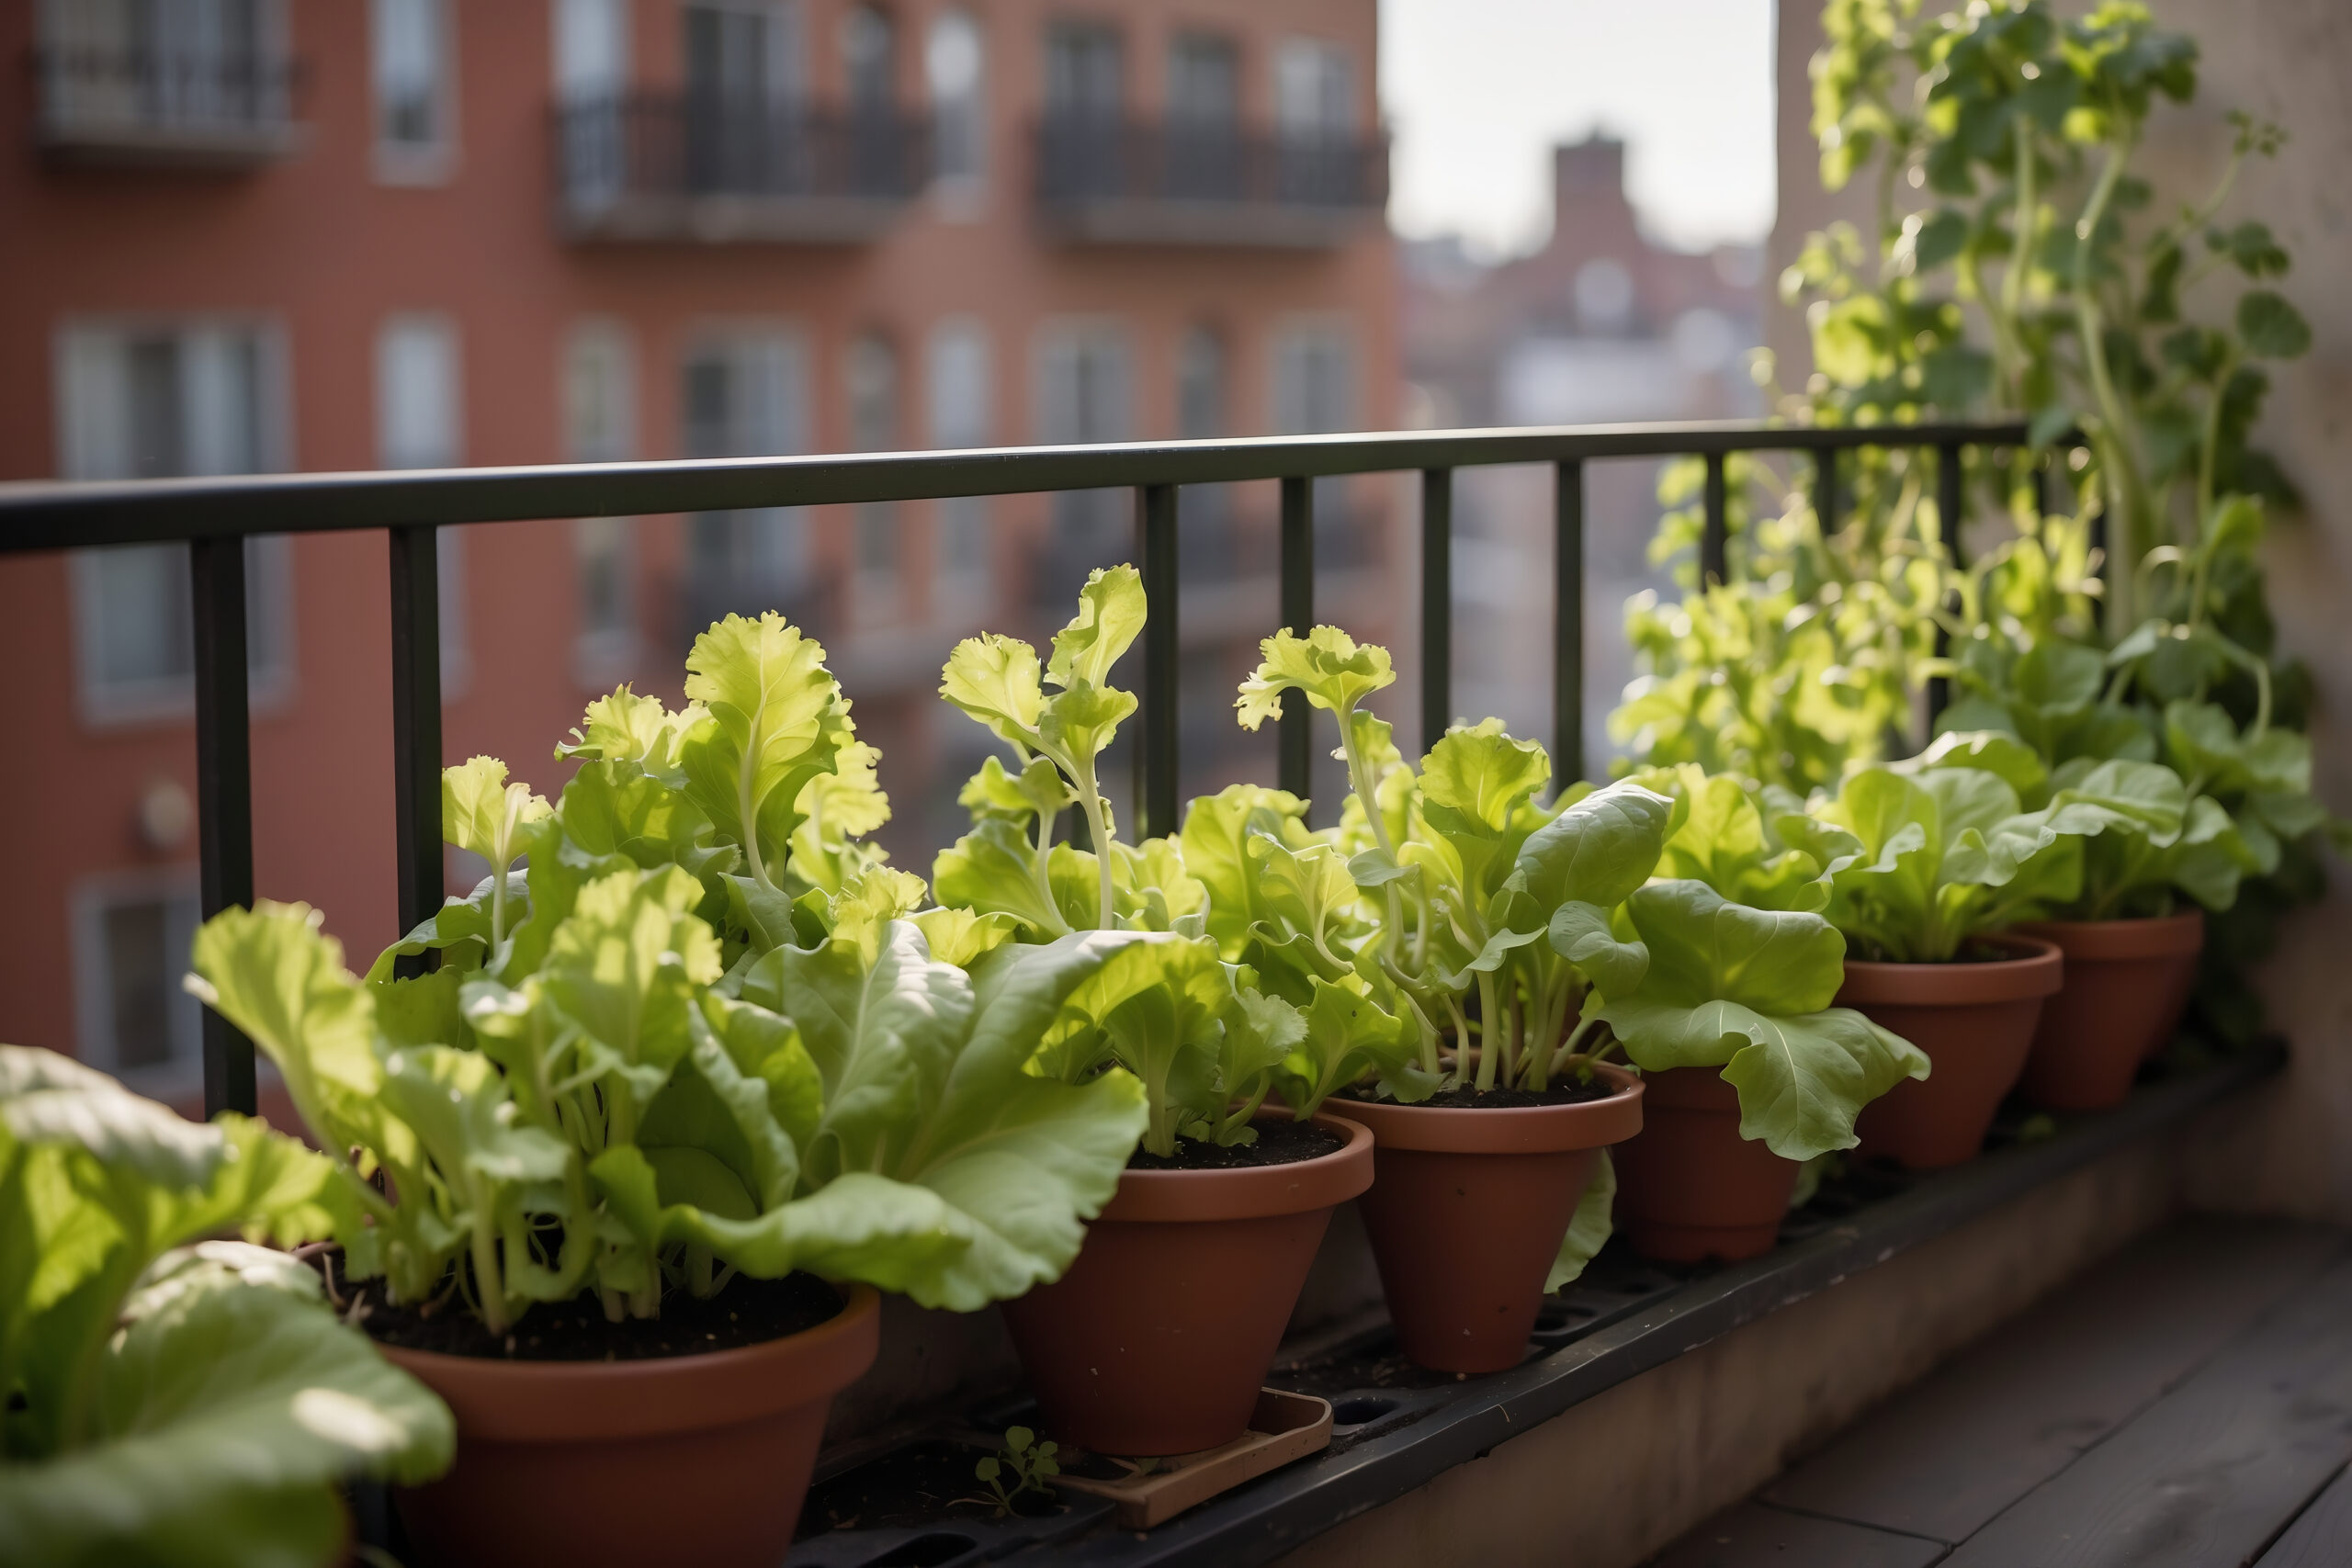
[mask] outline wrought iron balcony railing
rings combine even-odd
[[[869,239],[889,224],[927,186],[932,167],[929,121],[894,109],[822,110],[786,101],[736,101],[704,95],[684,94],[566,103],[554,111],[560,220],[576,239],[649,242],[847,243]]]
[[[1237,127],[1174,119],[1155,123],[1057,116],[1038,126],[1035,146],[1038,204],[1047,226],[1068,238],[1091,243],[1315,247],[1337,244],[1379,218],[1387,197],[1387,145],[1382,137],[1296,137],[1248,132]]]
[[[130,47],[55,47],[36,51],[31,63],[38,91],[36,134],[44,153],[58,159],[233,169],[264,164],[288,155],[300,144],[300,129],[291,118],[299,64],[282,53],[255,50],[163,50]]]
[[[1453,475],[1456,468],[1544,463],[1555,471],[1552,739],[1555,778],[1583,776],[1584,464],[1599,458],[1699,455],[1708,464],[1701,571],[1714,581],[1727,575],[1726,456],[1749,451],[1810,454],[1818,515],[1838,519],[1838,454],[1865,446],[1934,450],[1943,543],[1956,550],[1962,521],[1962,448],[2025,446],[2023,423],[1819,428],[1718,423],[1306,436],[1050,447],[105,482],[0,484],[0,556],[114,545],[185,542],[191,551],[202,912],[208,916],[254,897],[246,666],[245,536],[381,529],[390,543],[393,739],[400,929],[408,931],[439,907],[443,892],[437,531],[441,526],[514,520],[705,513],[1038,491],[1131,491],[1136,521],[1134,550],[1153,610],[1143,638],[1135,822],[1139,839],[1178,827],[1180,488],[1269,479],[1279,480],[1279,624],[1302,631],[1315,622],[1316,480],[1331,476],[1418,471],[1421,477],[1419,653],[1420,733],[1440,735],[1453,716]],[[253,1045],[208,1011],[204,1044],[207,1111],[254,1108]],[[1306,795],[1311,755],[1306,705],[1294,702],[1280,720],[1278,784]]]

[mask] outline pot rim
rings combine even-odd
[[[777,1416],[832,1398],[871,1366],[879,1345],[879,1292],[870,1284],[831,1282],[844,1297],[841,1311],[820,1324],[758,1344],[692,1355],[623,1361],[514,1361],[412,1349],[371,1339],[387,1359],[417,1377],[451,1405],[462,1440],[545,1443],[652,1438],[683,1431],[712,1429]]]
[[[1634,1073],[1612,1064],[1595,1064],[1595,1070],[1617,1086],[1618,1092],[1601,1100],[1557,1105],[1517,1107],[1434,1107],[1348,1100],[1348,1112],[1360,1115],[1381,1147],[1415,1152],[1504,1155],[1567,1153],[1624,1142],[1641,1131],[1645,1085]]]
[[[2063,950],[2054,941],[2008,929],[1979,934],[1973,941],[2018,952],[2018,957],[1984,962],[1896,963],[1848,959],[1835,1006],[1894,1005],[1958,1007],[2018,1001],[2054,995],[2063,987],[2064,961]]]
[[[1320,1111],[1311,1120],[1347,1139],[1340,1149],[1313,1158],[1277,1165],[1207,1170],[1122,1170],[1115,1191],[1095,1222],[1212,1222],[1274,1217],[1331,1207],[1360,1195],[1374,1180],[1374,1134],[1361,1122]]]
[[[2106,920],[2055,920],[2021,922],[2018,931],[2048,940],[2058,944],[2070,963],[2188,957],[2201,951],[2205,936],[2205,911],[2192,903],[2188,908],[2167,916]]]

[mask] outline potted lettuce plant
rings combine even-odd
[[[2082,886],[2083,835],[2119,815],[2114,803],[2064,802],[2029,814],[2016,786],[2032,754],[2011,737],[1953,734],[1905,766],[1857,769],[1806,815],[1790,814],[1776,825],[1782,837],[1826,866],[1831,889],[1826,913],[1850,948],[1838,1000],[1926,1051],[1933,1077],[1895,1087],[1857,1123],[1862,1150],[1917,1169],[1956,1165],[1977,1153],[2001,1100],[2018,1081],[2045,999],[2061,988],[2064,958],[2053,942],[2008,929],[2043,905],[2075,898]]]
[[[1035,1070],[1057,1084],[1082,1087],[1112,1075],[1139,1086],[1145,1113],[1115,1189],[1066,1275],[1006,1303],[1003,1311],[1049,1431],[1084,1449],[1137,1458],[1188,1452],[1222,1445],[1242,1434],[1333,1209],[1372,1181],[1372,1136],[1360,1125],[1320,1111],[1331,1089],[1365,1070],[1403,1065],[1403,1029],[1363,987],[1337,976],[1291,999],[1273,992],[1208,935],[1206,897],[1172,840],[1125,844],[1097,779],[1097,762],[1136,699],[1111,683],[1112,669],[1144,626],[1147,608],[1138,574],[1124,566],[1094,572],[1045,661],[1029,645],[1000,635],[967,639],[943,671],[942,694],[1012,749],[1011,767],[992,757],[964,793],[975,829],[939,858],[934,875],[940,898],[974,922],[998,921],[1024,945],[1090,942],[1113,955],[1069,999],[1037,1050]],[[1091,849],[1052,843],[1056,813],[1071,802],[1086,816]]]
[[[492,874],[356,977],[311,909],[266,903],[208,921],[196,941],[194,988],[268,1053],[321,1147],[335,1152],[340,1276],[359,1296],[353,1313],[394,1361],[442,1393],[458,1415],[460,1458],[447,1478],[399,1499],[418,1543],[446,1562],[775,1562],[789,1543],[831,1397],[869,1366],[877,1347],[876,1288],[967,1312],[1054,1277],[1069,1262],[1144,1122],[1140,1086],[1122,1073],[1069,1085],[1028,1070],[1049,1022],[1116,950],[1097,935],[1019,949],[954,919],[908,919],[922,885],[833,841],[814,814],[830,791],[863,788],[835,773],[853,731],[820,649],[775,615],[719,622],[696,641],[683,713],[622,692],[594,706],[571,749],[580,768],[551,806],[482,759],[444,773],[445,820],[453,840],[490,856]],[[604,1507],[521,1508],[514,1499],[563,1493],[613,1501]],[[400,957],[430,949],[440,966],[403,976]]]
[[[114,1079],[45,1050],[0,1045],[0,1224],[7,1261],[0,1274],[0,1535],[11,1561],[30,1563],[157,1562],[323,1568],[347,1552],[351,1532],[339,1485],[359,1476],[420,1483],[448,1466],[454,1441],[450,1413],[429,1390],[387,1362],[330,1307],[320,1276],[278,1247],[324,1233],[345,1201],[327,1160],[260,1123],[232,1115],[201,1126],[127,1091]]]
[[[1332,626],[1264,639],[1261,664],[1239,690],[1238,722],[1257,728],[1293,690],[1336,720],[1351,792],[1336,832],[1306,834],[1292,797],[1235,791],[1195,806],[1184,828],[1185,849],[1231,952],[1280,988],[1336,982],[1362,987],[1403,1023],[1409,1058],[1372,1083],[1344,1086],[1340,1104],[1374,1132],[1381,1175],[1360,1203],[1402,1349],[1423,1366],[1467,1374],[1517,1364],[1544,1293],[1574,1277],[1607,1236],[1611,1180],[1603,1150],[1639,1131],[1643,1089],[1630,1071],[1598,1062],[1592,1016],[1604,993],[1625,994],[1640,983],[1644,954],[1611,931],[1611,913],[1650,874],[1669,803],[1636,786],[1614,786],[1553,811],[1536,803],[1551,768],[1541,746],[1510,738],[1493,719],[1442,737],[1416,773],[1365,701],[1395,680],[1388,654]]]
[[[1645,1127],[1613,1154],[1619,1183],[1614,1221],[1638,1252],[1664,1261],[1740,1260],[1772,1247],[1805,1161],[1856,1145],[1855,1122],[1862,1108],[1902,1082],[1928,1075],[1925,1055],[1858,1012],[1831,1006],[1845,978],[1846,940],[1819,914],[1830,893],[1819,862],[1773,835],[1767,812],[1795,807],[1795,796],[1688,765],[1641,771],[1634,779],[1676,802],[1654,881],[1630,897],[1624,916],[1649,954],[1642,987],[1600,1014],[1622,1036],[1628,1059],[1644,1068]]]

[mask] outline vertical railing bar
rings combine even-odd
[[[1144,671],[1136,788],[1136,840],[1171,834],[1177,830],[1179,701],[1178,490],[1174,485],[1156,484],[1136,487],[1141,572],[1149,611],[1144,632]]]
[[[1422,473],[1422,554],[1420,679],[1420,746],[1426,751],[1443,736],[1453,718],[1452,649],[1452,558],[1453,469],[1430,468]]]
[[[1719,452],[1708,454],[1705,458],[1704,514],[1701,559],[1702,586],[1728,581],[1727,555],[1727,492],[1724,455]]]
[[[1937,498],[1939,535],[1951,569],[1957,572],[1964,564],[1962,548],[1964,499],[1962,446],[1949,442],[1937,447]],[[1929,678],[1927,690],[1928,730],[1932,737],[1938,718],[1950,705],[1951,683],[1948,677],[1939,674]],[[1949,657],[1951,644],[1948,627],[1939,623],[1934,632],[1934,653],[1939,660]],[[1948,596],[1942,608],[1948,611],[1957,610],[1957,597]]]
[[[439,774],[441,766],[441,680],[436,530],[429,525],[402,525],[389,529],[390,555],[397,873],[400,924],[403,934],[432,916],[442,904],[444,885]],[[424,964],[413,962],[408,972],[421,971]]]
[[[1582,461],[1559,462],[1555,471],[1555,553],[1554,738],[1555,784],[1562,788],[1584,776],[1583,718],[1584,473]]]
[[[247,588],[243,541],[231,537],[195,540],[189,544],[195,659],[200,911],[206,920],[232,907],[251,907],[254,894],[248,693]],[[202,1013],[203,1109],[208,1119],[224,1110],[252,1114],[258,1109],[254,1043],[209,1007]]]
[[[1295,477],[1280,479],[1280,613],[1283,627],[1297,636],[1305,636],[1314,625],[1314,486],[1310,479]],[[1280,788],[1305,800],[1311,795],[1312,754],[1311,709],[1304,694],[1295,690],[1285,693],[1278,730],[1277,781]]]
[[[1815,455],[1814,503],[1818,531],[1825,537],[1836,532],[1838,525],[1839,505],[1837,491],[1838,454],[1837,448],[1824,448]]]

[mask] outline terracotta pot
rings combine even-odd
[[[1170,1456],[1216,1448],[1243,1434],[1334,1208],[1373,1183],[1374,1137],[1363,1125],[1319,1114],[1314,1121],[1348,1140],[1329,1155],[1281,1165],[1214,1170],[1127,1170],[1064,1277],[1001,1306],[1049,1435],[1091,1451],[1131,1457]]]
[[[395,1495],[419,1562],[488,1568],[531,1562],[628,1566],[671,1561],[772,1568],[790,1547],[833,1395],[866,1371],[879,1348],[878,1294],[870,1285],[850,1285],[842,1312],[818,1326],[760,1345],[699,1355],[622,1362],[521,1362],[446,1355],[379,1345],[386,1358],[426,1383],[450,1405],[458,1426],[456,1464],[443,1480]]]
[[[1517,1108],[1446,1108],[1350,1102],[1347,1109],[1372,1128],[1379,1148],[1380,1179],[1360,1203],[1401,1348],[1413,1361],[1438,1371],[1477,1374],[1509,1369],[1523,1359],[1546,1278],[1579,1201],[1597,1170],[1600,1148],[1631,1138],[1643,1128],[1643,1084],[1628,1071],[1604,1066],[1596,1069],[1619,1090],[1609,1098],[1577,1104]]]
[[[1858,1009],[1873,1021],[1917,1044],[1931,1059],[1931,1076],[1925,1081],[1906,1079],[1863,1110],[1855,1124],[1862,1155],[1889,1157],[1912,1169],[1940,1168],[1963,1162],[1978,1153],[2000,1103],[2018,1080],[2045,999],[2062,987],[2064,962],[2058,947],[2040,938],[2002,931],[1974,940],[2016,955],[1996,961],[1903,964],[1848,960],[1836,1004]]]
[[[1739,1135],[1740,1110],[1736,1090],[1714,1067],[1687,1067],[1644,1075],[1643,1130],[1611,1153],[1620,1187],[1614,1206],[1615,1228],[1642,1256],[1662,1261],[1739,1260],[1761,1255],[1775,1245],[1801,1167]]]
[[[2054,942],[2065,955],[2064,987],[2044,1007],[2019,1088],[2030,1103],[2052,1111],[2092,1111],[2114,1106],[2127,1097],[2140,1065],[2170,1038],[2189,997],[2204,937],[2203,913],[2193,908],[2169,917],[2125,920],[2033,922],[2018,929]]]

